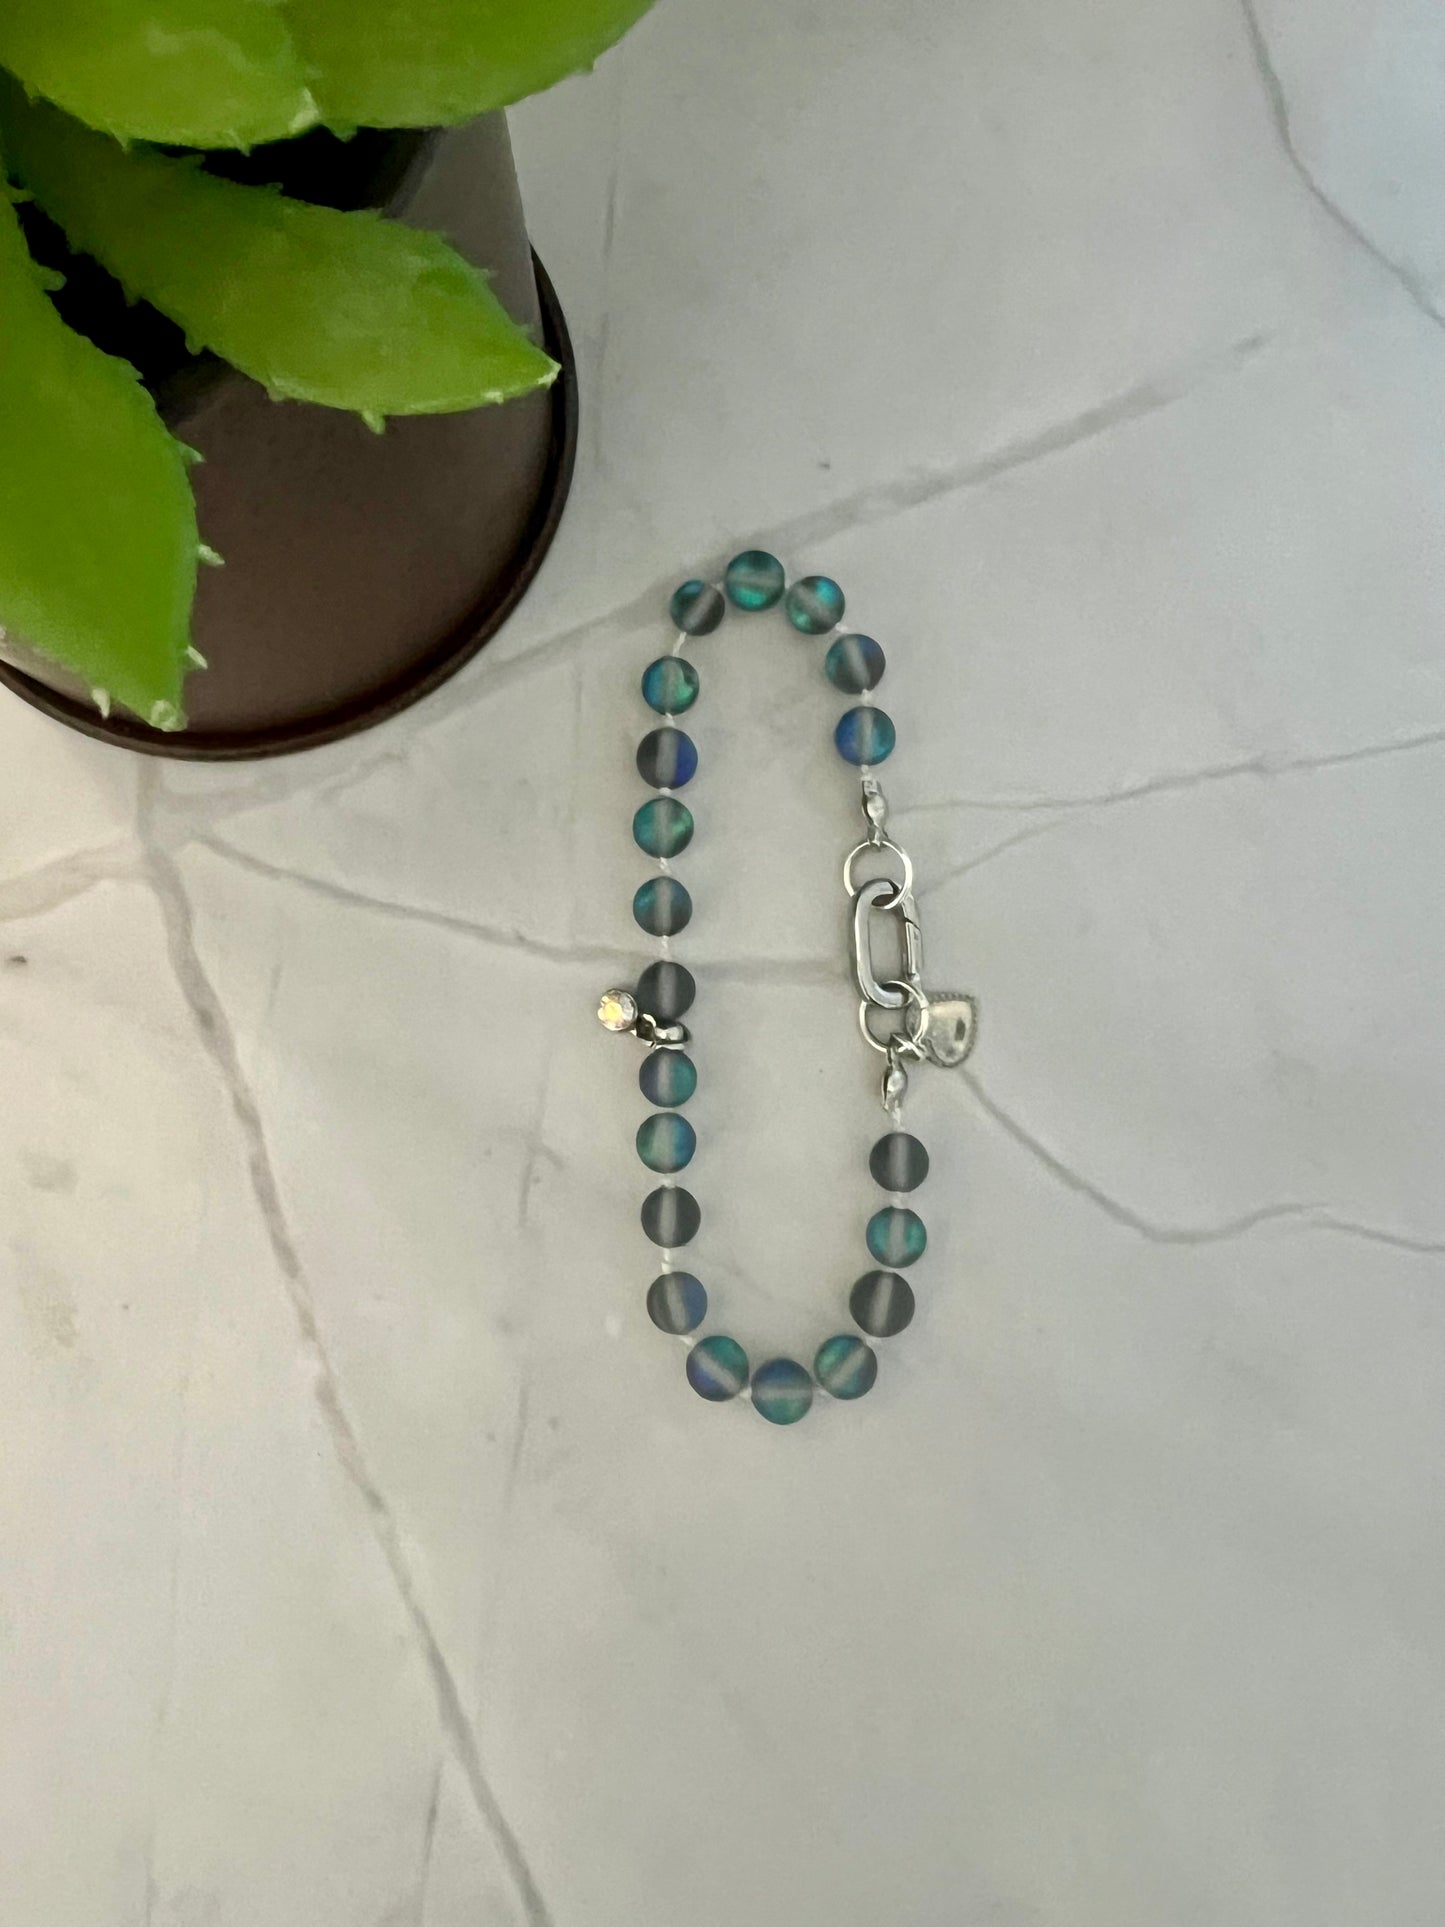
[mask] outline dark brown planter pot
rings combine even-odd
[[[312,747],[366,728],[411,705],[457,672],[500,627],[525,593],[554,537],[571,480],[578,424],[575,367],[564,320],[547,277],[529,247],[504,115],[499,113],[440,136],[365,137],[371,147],[325,152],[297,190],[334,205],[377,205],[447,235],[468,258],[492,272],[494,288],[515,319],[535,330],[564,370],[551,392],[467,414],[393,420],[379,437],[350,415],[299,403],[273,404],[257,385],[208,358],[177,355],[167,341],[116,341],[110,319],[85,329],[140,360],[169,424],[206,459],[194,472],[202,538],[227,559],[224,569],[202,569],[193,634],[210,667],[187,684],[188,728],[162,735],[119,713],[103,719],[75,680],[29,654],[0,661],[0,681],[51,716],[87,734],[162,757],[222,760],[267,756]],[[109,297],[81,281],[74,298],[100,312]]]

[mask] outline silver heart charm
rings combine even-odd
[[[929,992],[927,996],[927,1020],[921,1041],[923,1050],[931,1062],[942,1068],[952,1068],[962,1064],[974,1046],[977,1032],[977,1004],[973,998],[961,992]]]

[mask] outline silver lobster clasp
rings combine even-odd
[[[905,850],[886,835],[887,803],[875,778],[864,778],[862,804],[870,834],[849,853],[844,865],[844,883],[851,901],[851,969],[860,997],[860,1026],[868,1043],[888,1055],[894,1076],[901,1070],[901,1060],[928,1061],[944,1069],[961,1065],[975,1045],[978,1021],[976,1000],[964,992],[924,990],[922,933],[913,886],[913,863]],[[875,913],[893,919],[896,931],[895,961],[880,968],[873,949]],[[875,1010],[889,1013],[903,1024],[884,1037],[875,1033],[870,1016]],[[886,855],[901,873],[895,878],[880,874],[874,865]],[[855,881],[855,872],[866,853],[872,874]]]
[[[861,997],[877,1009],[900,1010],[911,1000],[904,984],[921,984],[922,958],[922,935],[912,891],[885,878],[872,878],[860,887],[853,901],[852,927],[853,975]],[[880,981],[872,958],[872,918],[875,911],[895,916],[901,933],[903,982],[894,976]]]

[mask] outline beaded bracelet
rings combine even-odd
[[[903,1199],[924,1181],[930,1160],[922,1143],[902,1128],[909,1065],[927,1061],[944,1068],[962,1064],[976,1038],[977,1004],[965,993],[925,991],[922,981],[922,944],[909,855],[886,834],[888,803],[872,770],[895,749],[895,724],[871,699],[885,669],[884,651],[870,636],[842,631],[845,595],[831,578],[811,575],[788,586],[782,562],[757,549],[733,558],[720,584],[690,579],[671,598],[670,615],[678,634],[671,653],[649,663],[640,682],[646,705],[666,720],[643,737],[635,759],[642,779],[657,793],[635,813],[632,835],[659,870],[633,897],[634,918],[660,945],[660,956],[643,971],[635,990],[612,989],[599,1001],[598,1018],[609,1031],[632,1034],[647,1047],[639,1084],[655,1110],[637,1130],[637,1153],[662,1182],[642,1203],[642,1229],[661,1250],[662,1269],[647,1293],[648,1314],[660,1331],[689,1341],[686,1377],[702,1399],[721,1403],[749,1391],[754,1409],[775,1425],[795,1424],[812,1408],[815,1384],[839,1401],[861,1398],[877,1380],[878,1356],[866,1339],[891,1338],[910,1324],[916,1301],[902,1272],[924,1253],[927,1229]],[[701,688],[698,668],[684,653],[689,641],[716,632],[728,611],[767,612],[781,603],[792,628],[808,638],[829,638],[822,671],[834,688],[859,700],[839,718],[833,737],[840,757],[859,772],[866,834],[844,860],[852,965],[863,1038],[886,1059],[879,1095],[893,1127],[872,1146],[869,1171],[891,1200],[869,1218],[864,1238],[876,1265],[852,1286],[849,1311],[863,1334],[840,1332],[821,1343],[810,1370],[792,1358],[774,1357],[753,1369],[741,1344],[723,1333],[694,1338],[708,1314],[708,1292],[693,1273],[673,1267],[674,1253],[697,1236],[702,1212],[694,1195],[675,1181],[694,1156],[697,1135],[679,1109],[693,1096],[697,1080],[684,1018],[695,1000],[696,980],[670,953],[672,940],[692,919],[692,898],[670,867],[694,836],[693,814],[676,793],[690,783],[699,765],[696,744],[674,721],[693,707]],[[873,921],[878,915],[892,921],[899,967],[881,978],[875,963]]]

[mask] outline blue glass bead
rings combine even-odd
[[[824,672],[830,682],[842,692],[856,695],[874,689],[882,678],[886,664],[883,650],[873,638],[862,634],[848,634],[838,637],[831,645],[824,660]]]
[[[687,1103],[695,1092],[697,1080],[696,1066],[687,1054],[677,1049],[661,1049],[649,1052],[639,1071],[639,1083],[642,1093],[650,1103],[660,1106],[677,1106]]]
[[[639,745],[636,758],[638,771],[645,781],[656,788],[676,789],[685,786],[696,773],[698,758],[695,744],[686,733],[670,726],[664,726],[648,733]]]
[[[692,919],[692,904],[689,892],[676,877],[662,876],[644,883],[636,892],[633,901],[633,912],[636,921],[642,929],[655,936],[673,935],[682,931]]]
[[[725,603],[722,593],[714,586],[698,579],[692,579],[682,584],[673,594],[670,604],[670,617],[675,627],[683,633],[692,636],[707,636],[719,627],[725,615]]]
[[[636,1137],[637,1152],[642,1162],[650,1169],[661,1174],[670,1174],[682,1169],[692,1160],[696,1147],[696,1135],[691,1124],[676,1112],[664,1111],[651,1116],[640,1125]]]
[[[896,732],[892,719],[883,711],[867,704],[846,711],[835,728],[835,743],[839,753],[845,761],[856,767],[865,767],[881,763],[892,753],[896,743]]]
[[[700,687],[699,673],[692,663],[680,656],[666,656],[653,661],[644,672],[641,683],[644,699],[653,710],[664,715],[680,714],[689,709],[696,700]]]
[[[853,1334],[839,1334],[824,1342],[815,1356],[814,1369],[818,1381],[832,1397],[842,1400],[856,1399],[867,1393],[876,1381],[878,1367],[876,1354],[864,1341]]]
[[[845,608],[845,598],[842,590],[836,582],[824,576],[809,576],[793,584],[787,591],[785,607],[788,618],[794,628],[805,635],[816,636],[828,633],[841,622]]]
[[[786,583],[786,574],[782,563],[770,553],[762,550],[750,550],[735,557],[728,565],[725,575],[725,587],[728,598],[739,609],[750,612],[764,611],[773,608],[782,597]]]
[[[663,959],[647,967],[638,980],[636,999],[641,1011],[663,1022],[673,1022],[683,1017],[693,1004],[696,994],[696,981],[686,967],[669,959]]]
[[[907,1132],[895,1131],[886,1134],[875,1143],[870,1154],[870,1171],[876,1182],[886,1191],[907,1193],[917,1188],[927,1177],[929,1166],[928,1153],[921,1141]]]
[[[687,1379],[698,1394],[709,1401],[720,1402],[736,1397],[748,1384],[749,1362],[743,1348],[734,1340],[721,1334],[702,1339],[689,1353],[686,1366]]]
[[[696,1234],[701,1222],[700,1207],[693,1195],[681,1187],[663,1186],[651,1192],[644,1201],[641,1212],[641,1220],[645,1233],[653,1243],[664,1249],[673,1249],[689,1243]]]
[[[875,1213],[869,1220],[866,1231],[867,1248],[880,1265],[901,1269],[912,1264],[923,1254],[927,1240],[926,1229],[922,1220],[909,1208],[889,1205]]]
[[[657,858],[671,858],[681,853],[691,841],[694,830],[694,819],[688,807],[674,796],[660,796],[650,800],[639,808],[633,819],[633,838],[645,853]]]
[[[652,1322],[661,1330],[673,1336],[687,1335],[703,1322],[707,1311],[707,1294],[701,1282],[694,1275],[684,1272],[670,1272],[659,1275],[652,1283],[647,1294],[647,1309]]]
[[[850,1310],[856,1323],[872,1337],[887,1337],[897,1335],[911,1322],[915,1309],[914,1295],[906,1280],[896,1272],[876,1269],[865,1274],[856,1281],[850,1296]]]
[[[752,1401],[759,1414],[773,1424],[786,1425],[796,1423],[806,1415],[813,1401],[813,1380],[806,1368],[792,1359],[781,1357],[765,1361],[752,1375]]]

